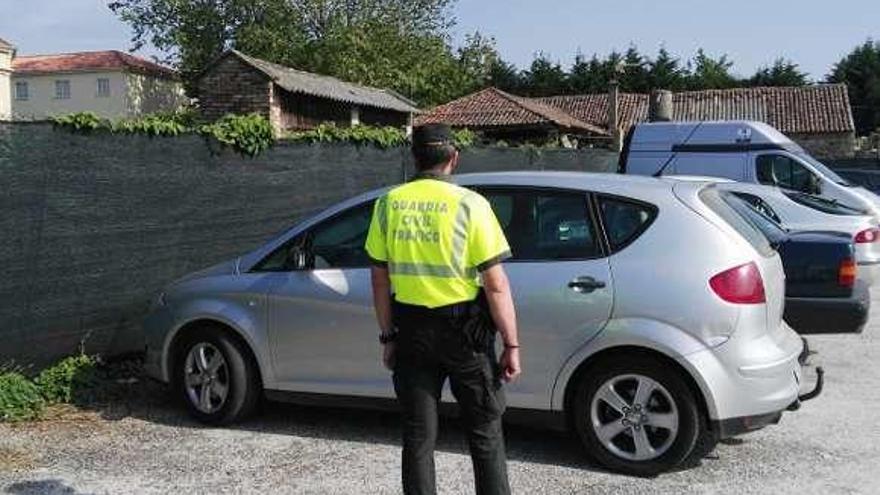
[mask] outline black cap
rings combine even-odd
[[[453,143],[452,131],[449,125],[441,123],[432,123],[423,125],[413,128],[412,145],[414,147],[433,146],[449,144]]]

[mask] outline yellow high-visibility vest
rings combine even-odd
[[[451,183],[442,176],[420,174],[415,180],[393,189],[376,201],[365,247],[373,263],[387,265],[395,298],[399,302],[432,308],[472,300],[476,297],[480,287],[479,272],[510,256],[510,248],[489,202],[477,193]]]

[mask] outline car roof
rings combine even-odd
[[[497,185],[526,186],[579,189],[601,192],[620,192],[624,191],[636,195],[671,189],[671,185],[665,181],[647,176],[626,175],[614,173],[582,172],[565,171],[513,171],[503,172],[473,173],[454,175],[453,180],[458,184],[463,186],[478,185]]]

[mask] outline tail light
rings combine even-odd
[[[713,276],[709,281],[710,288],[722,299],[733,304],[760,304],[766,301],[763,281],[757,266],[753,261],[730,269]]]
[[[857,267],[853,259],[847,258],[841,262],[839,269],[838,280],[838,284],[843,287],[852,287],[854,286],[857,273]]]
[[[880,238],[880,229],[876,228],[868,228],[870,229],[863,230],[859,232],[855,235],[854,242],[858,244],[871,243],[877,242]]]

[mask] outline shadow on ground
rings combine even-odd
[[[399,415],[395,412],[297,405],[264,400],[259,410],[252,418],[241,423],[222,427],[245,431],[313,438],[394,445],[400,445]],[[153,423],[182,428],[202,429],[207,427],[189,417],[183,405],[173,397],[168,387],[144,377],[138,361],[128,360],[103,366],[98,390],[76,395],[74,405],[79,409],[97,412],[104,420],[115,421],[130,417]],[[558,431],[534,429],[517,425],[508,425],[505,429],[509,460],[548,464],[594,471],[603,470],[590,463],[579,443],[574,437]],[[467,453],[467,443],[456,417],[442,418],[437,450],[446,452]]]

